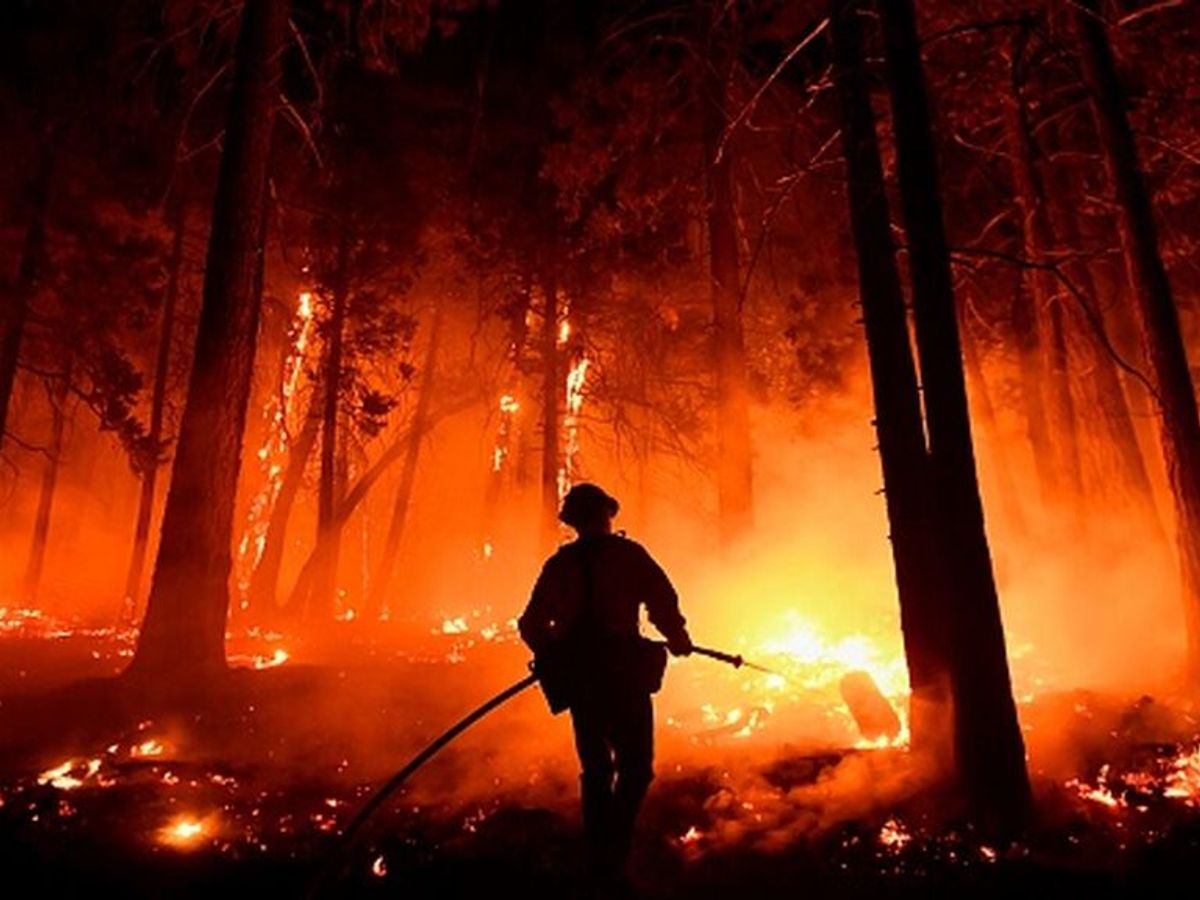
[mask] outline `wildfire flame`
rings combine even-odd
[[[208,819],[201,819],[191,815],[185,814],[175,818],[161,829],[158,834],[160,843],[179,849],[185,850],[195,848],[209,833],[211,829]]]

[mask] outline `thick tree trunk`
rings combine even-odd
[[[717,405],[717,451],[716,462],[719,534],[725,544],[746,533],[753,525],[752,449],[739,274],[738,242],[732,178],[732,151],[726,132],[728,125],[726,86],[734,55],[720,45],[718,20],[726,6],[698,0],[696,12],[700,34],[704,42],[699,88],[709,244]]]
[[[1025,824],[1032,804],[1023,741],[1012,694],[1003,627],[978,486],[948,247],[944,230],[935,150],[912,0],[890,0],[879,4],[885,40],[901,196],[910,261],[915,325],[924,396],[932,473],[942,522],[943,559],[951,593],[943,610],[950,628],[957,760],[960,776],[975,813],[986,826],[1007,831]]]
[[[1011,309],[1011,322],[1017,356],[1018,384],[1023,417],[1030,446],[1032,451],[1040,498],[1046,506],[1058,493],[1058,475],[1047,413],[1043,396],[1043,387],[1046,377],[1031,295],[1025,282],[1019,281],[1014,291]]]
[[[1018,208],[1023,254],[1035,267],[1026,267],[1021,273],[1034,309],[1033,320],[1046,378],[1042,383],[1048,399],[1049,449],[1053,453],[1052,461],[1073,506],[1078,511],[1083,489],[1075,407],[1071,391],[1063,313],[1058,281],[1052,272],[1043,268],[1056,244],[1047,213],[1044,187],[1036,165],[1036,149],[1028,124],[1020,84],[1019,47],[1014,48],[1010,92],[1004,103],[1006,140]]]
[[[1165,541],[1166,535],[1155,499],[1155,492],[1137,434],[1137,426],[1116,364],[1109,349],[1090,326],[1084,329],[1086,336],[1081,344],[1090,364],[1094,389],[1099,410],[1099,426],[1102,436],[1115,450],[1125,485],[1137,511],[1157,535]],[[1077,249],[1082,246],[1082,237],[1077,216],[1067,205],[1071,193],[1065,173],[1050,167],[1050,196],[1057,194],[1058,202],[1051,205],[1055,226],[1065,245]],[[1079,261],[1066,267],[1069,276],[1100,316],[1100,294],[1089,266]]]
[[[335,509],[340,500],[338,488],[340,461],[338,428],[342,398],[343,344],[349,294],[349,275],[351,243],[348,225],[343,223],[339,240],[322,380],[323,399],[318,497],[318,545],[324,548],[311,594],[302,608],[305,618],[315,614],[327,617],[333,613],[340,552],[341,523],[335,523]]]
[[[542,284],[544,296],[542,344],[542,428],[540,540],[543,550],[549,550],[557,543],[558,535],[557,517],[559,498],[558,478],[561,465],[561,453],[559,431],[560,406],[559,396],[566,391],[559,376],[558,324],[559,314],[556,280],[552,274],[543,277]]]
[[[1200,418],[1174,297],[1160,251],[1152,203],[1141,172],[1135,140],[1124,109],[1124,98],[1098,0],[1082,0],[1072,7],[1083,72],[1109,178],[1116,198],[1120,235],[1147,357],[1154,377],[1160,414],[1160,437],[1163,457],[1175,500],[1177,546],[1181,565],[1189,676],[1193,683],[1200,682]]]
[[[400,543],[405,527],[415,481],[421,447],[423,443],[434,393],[436,365],[444,314],[444,304],[438,301],[433,315],[417,401],[413,416],[411,432],[406,444],[393,510],[375,578],[372,583],[368,613],[377,616],[390,606],[387,601],[391,586]]]
[[[66,420],[66,408],[72,374],[69,362],[65,372],[55,380],[53,389],[50,393],[51,431],[46,449],[38,504],[22,588],[22,600],[29,606],[36,605],[43,571],[58,477],[63,449]]]
[[[267,176],[282,54],[288,16],[288,0],[253,0],[244,4],[223,151],[214,202],[200,318],[193,365],[165,507],[159,548],[148,605],[131,670],[185,679],[225,665],[224,638],[229,606],[229,580],[232,562],[232,528],[242,442],[261,303],[259,279]]]
[[[172,248],[168,264],[168,276],[164,297],[158,349],[152,391],[150,415],[147,438],[156,456],[144,461],[132,553],[126,581],[123,603],[123,620],[134,621],[141,599],[144,567],[149,544],[150,529],[154,506],[157,476],[160,463],[157,456],[161,442],[164,410],[174,324],[182,263],[186,224],[184,203],[174,199],[170,208],[173,230]]]
[[[858,263],[859,286],[876,414],[875,420],[906,656],[912,693],[910,724],[915,746],[929,753],[949,737],[938,733],[938,720],[949,721],[949,700],[946,637],[941,623],[944,594],[931,519],[929,471],[918,386],[899,271],[890,230],[891,224],[868,82],[862,68],[861,0],[830,0],[830,18],[843,153],[846,161],[849,210]]]
[[[248,593],[250,606],[270,614],[274,609],[290,514],[302,483],[309,459],[316,444],[322,420],[320,413],[324,401],[317,393],[311,401],[302,426],[291,445],[286,466],[270,514],[261,554],[252,574]]]
[[[20,352],[30,301],[38,288],[45,263],[46,223],[55,153],[46,141],[41,151],[38,168],[30,187],[29,196],[29,216],[16,281],[0,312],[0,447],[2,447],[7,427],[7,416],[18,367]]]

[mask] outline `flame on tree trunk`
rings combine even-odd
[[[717,403],[717,449],[716,457],[719,530],[722,542],[726,543],[744,534],[753,525],[752,450],[739,273],[738,242],[733,190],[726,88],[735,57],[719,38],[720,20],[728,11],[726,5],[697,0],[695,12],[702,49],[700,56],[699,90],[709,245]]]
[[[540,541],[544,550],[548,550],[557,543],[558,527],[557,521],[558,505],[558,476],[560,465],[559,412],[558,319],[559,315],[556,279],[552,273],[542,278],[544,298],[542,333],[541,337],[543,374],[542,391],[541,518]]]
[[[169,673],[178,677],[225,666],[224,636],[229,606],[229,580],[232,564],[232,529],[242,441],[261,304],[261,264],[266,185],[282,54],[288,17],[288,0],[254,0],[243,7],[224,143],[215,196],[195,354],[164,513],[159,547],[148,604],[130,673]]]
[[[313,395],[302,426],[290,448],[287,465],[280,481],[279,490],[271,509],[261,555],[252,575],[248,594],[250,606],[270,613],[275,607],[280,570],[282,566],[288,522],[310,458],[315,447],[322,420],[320,412],[324,405],[320,392]]]
[[[930,500],[929,471],[916,371],[909,337],[903,293],[891,235],[890,216],[868,84],[862,67],[861,0],[830,0],[830,17],[835,81],[841,117],[841,142],[847,170],[847,193],[858,266],[859,287],[876,415],[874,422],[878,440],[904,644],[912,694],[910,722],[915,748],[939,756],[938,712],[948,708],[948,670],[941,612],[944,602]]]
[[[1036,165],[1036,150],[1027,118],[1021,87],[1020,59],[1024,48],[1025,32],[1018,32],[1012,49],[1010,90],[1004,102],[1005,135],[1018,208],[1023,255],[1032,264],[1021,271],[1027,295],[1033,306],[1032,324],[1041,370],[1047,377],[1033,388],[1048,393],[1048,445],[1034,452],[1050,452],[1056,482],[1061,478],[1077,514],[1083,490],[1076,419],[1071,391],[1063,312],[1058,282],[1053,273],[1044,267],[1055,244],[1046,210],[1045,193]]]
[[[410,434],[406,444],[393,510],[375,578],[371,585],[370,612],[377,615],[388,608],[387,598],[414,488],[421,446],[424,440],[434,391],[436,363],[444,315],[444,303],[437,302],[433,313],[420,388]]]
[[[340,485],[345,466],[343,456],[345,440],[344,435],[339,442],[339,414],[342,398],[343,344],[349,294],[351,239],[348,224],[343,221],[338,246],[330,318],[328,324],[322,382],[323,397],[319,483],[318,488],[318,531],[317,546],[322,549],[311,591],[304,600],[301,610],[303,616],[332,614],[334,609],[343,520],[335,518],[335,510],[344,492],[344,485]]]
[[[1025,824],[1032,804],[1024,748],[1012,693],[1002,621],[978,485],[958,330],[949,251],[945,236],[935,150],[912,0],[887,0],[880,4],[902,206],[910,262],[916,339],[923,391],[933,493],[939,514],[940,559],[948,589],[942,611],[949,630],[949,657],[954,706],[955,749],[958,772],[976,816],[988,826],[1007,831]]]
[[[0,447],[3,443],[7,426],[7,413],[13,391],[30,300],[37,291],[45,263],[46,223],[55,154],[51,142],[47,139],[40,150],[38,168],[29,190],[29,219],[26,229],[16,281],[0,312]]]
[[[1081,66],[1108,176],[1116,199],[1120,236],[1143,341],[1155,383],[1160,419],[1159,431],[1162,453],[1175,501],[1176,543],[1181,567],[1189,681],[1200,683],[1200,419],[1177,309],[1159,247],[1152,202],[1141,172],[1135,139],[1124,109],[1124,98],[1098,0],[1081,0],[1070,8],[1079,47]]]
[[[69,359],[63,372],[53,379],[53,388],[48,392],[51,415],[51,431],[46,449],[38,504],[30,548],[23,580],[22,595],[24,602],[30,605],[35,605],[40,587],[47,547],[55,494],[64,445],[64,439],[67,416],[66,409],[72,375],[72,365]]]
[[[157,455],[161,444],[163,418],[170,359],[170,354],[182,263],[186,223],[185,205],[177,198],[170,203],[169,214],[173,227],[171,252],[169,260],[153,386],[147,440],[155,455],[144,460],[134,538],[124,595],[124,619],[133,620],[140,602],[145,562],[149,545],[150,529],[155,499],[157,476],[160,463]]]

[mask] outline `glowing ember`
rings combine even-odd
[[[912,836],[901,821],[893,818],[886,821],[880,830],[878,837],[879,844],[892,852],[899,853],[912,841]]]
[[[196,846],[208,833],[209,827],[206,821],[187,815],[183,815],[174,819],[159,831],[159,839],[161,843],[181,849],[190,849]]]
[[[165,751],[165,745],[156,739],[149,739],[132,747],[130,752],[133,757],[154,757],[161,756]]]
[[[681,844],[688,845],[698,842],[702,837],[702,833],[694,826],[690,826],[684,834],[680,836],[678,840]]]
[[[69,759],[58,766],[42,772],[37,779],[38,785],[48,785],[60,790],[72,790],[82,787],[86,781],[95,777],[101,768],[102,761],[99,757],[86,760],[79,760]]]
[[[379,855],[372,863],[371,870],[373,875],[381,878],[386,876],[387,872],[387,868],[385,858],[383,855]]]
[[[276,648],[270,657],[255,656],[253,665],[255,669],[264,669],[276,667],[285,663],[289,660],[290,656],[287,651],[281,648]]]

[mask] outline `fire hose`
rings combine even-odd
[[[496,694],[457,722],[421,750],[370,797],[342,832],[330,862],[319,870],[308,897],[316,897],[341,856],[352,844],[356,835],[373,815],[412,775],[449,744],[477,722],[538,682],[538,675],[534,672]],[[693,646],[692,652],[738,668],[744,667],[775,676],[780,674],[762,666],[746,661],[742,656],[704,647]]]

